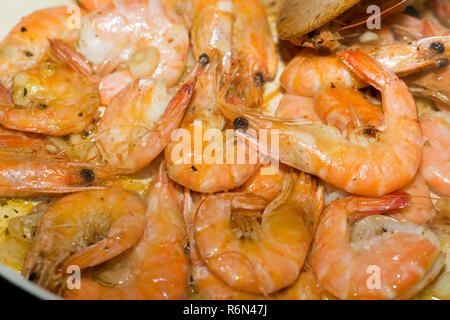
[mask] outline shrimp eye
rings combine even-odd
[[[320,33],[316,30],[314,30],[312,31],[307,34],[308,38],[310,38],[310,39],[318,35]]]
[[[370,125],[365,128],[364,127],[363,134],[369,136],[373,138],[376,138],[377,134],[379,131],[378,129]]]
[[[237,129],[246,129],[248,126],[248,120],[242,117],[238,117],[233,120],[233,126]]]
[[[205,53],[203,53],[203,54],[199,56],[199,60],[202,65],[205,66],[208,64],[209,64],[210,60],[209,56]]]
[[[441,69],[447,67],[449,63],[448,59],[444,58],[445,59],[441,59],[437,61],[438,65],[437,69]]]
[[[259,85],[263,86],[265,82],[264,77],[261,72],[257,72],[259,73],[256,73],[254,77],[255,82],[259,87]]]
[[[441,42],[433,42],[432,44],[431,42],[430,48],[433,50],[437,51],[439,53],[444,53],[445,51],[445,47],[443,43]]]
[[[404,13],[411,16],[416,18],[420,18],[421,16],[421,15],[413,5],[409,5],[404,9]]]
[[[88,182],[93,182],[95,179],[95,173],[90,169],[82,169],[80,173],[83,178]]]

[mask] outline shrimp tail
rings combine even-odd
[[[145,221],[143,215],[131,214],[119,218],[111,227],[109,234],[107,238],[72,255],[65,261],[62,267],[63,274],[70,265],[75,265],[82,269],[96,266],[113,258],[130,248],[139,240],[145,229]],[[134,230],[134,232],[125,232],[130,230]]]
[[[171,100],[166,110],[157,124],[157,128],[161,128],[160,135],[168,140],[174,129],[174,125],[178,126],[181,121],[191,99],[199,74],[208,63],[209,65],[209,58],[206,54],[202,54],[193,68],[186,78],[182,86]]]
[[[352,71],[360,78],[366,82],[373,86],[379,90],[386,87],[387,83],[386,82],[390,80],[398,80],[398,78],[395,74],[385,67],[380,63],[365,53],[359,50],[344,50],[337,53],[337,55],[345,64],[348,68]]]
[[[62,61],[66,63],[74,70],[87,77],[89,81],[95,84],[101,80],[96,76],[95,76],[91,67],[87,59],[81,54],[74,49],[69,45],[60,39],[49,39],[48,40],[51,48],[58,58]]]
[[[367,216],[380,214],[399,209],[402,209],[410,205],[411,197],[409,194],[403,191],[398,191],[384,196],[371,198],[369,197],[353,197],[351,201],[347,204],[352,210],[347,211],[351,214],[351,220],[357,220]]]

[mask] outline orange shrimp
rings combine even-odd
[[[119,282],[117,278],[113,278],[114,284],[110,283],[106,285],[95,281],[95,278],[86,276],[82,278],[80,290],[64,290],[64,297],[68,299],[87,300],[101,299],[110,300],[120,300],[131,299],[135,300],[158,299],[186,299],[188,292],[188,262],[184,252],[187,241],[186,233],[182,213],[182,194],[168,178],[163,164],[161,165],[157,176],[150,187],[147,197],[147,210],[145,214],[145,221],[142,225],[145,230],[143,235],[131,250],[100,269],[103,274],[109,271],[114,272],[115,269],[126,269],[127,273],[124,281]]]
[[[277,72],[278,60],[276,49],[264,7],[260,0],[233,0],[235,16],[235,21],[233,27],[233,49],[235,58],[248,68],[248,72],[252,74],[260,73],[264,80],[269,80],[274,78]]]
[[[450,196],[450,157],[449,153],[450,141],[450,118],[447,111],[442,111],[429,114],[426,114],[419,119],[423,137],[423,145],[424,151],[420,171],[423,177],[433,190],[445,196]]]
[[[322,288],[334,296],[341,299],[406,299],[411,297],[428,284],[437,276],[444,263],[444,256],[440,250],[440,242],[437,236],[429,230],[412,222],[402,223],[395,219],[377,214],[394,209],[401,208],[408,204],[407,196],[402,195],[390,195],[378,198],[369,198],[349,197],[333,202],[325,211],[316,233],[311,252],[312,267]],[[368,217],[360,219],[351,227],[348,220],[352,218],[357,219],[359,215]]]
[[[22,19],[9,33],[0,44],[0,83],[8,89],[12,86],[12,79],[15,74],[19,72],[43,63],[48,57],[50,51],[49,38],[59,38],[70,44],[74,43],[78,40],[80,32],[75,28],[71,28],[70,24],[71,18],[71,11],[66,7],[62,6],[35,11]]]
[[[222,65],[225,71],[230,71],[232,61],[233,31],[233,0],[195,0],[190,2],[192,3],[194,14],[190,31],[191,41],[195,57],[199,57],[201,54],[206,53],[213,56],[218,52],[222,60]]]
[[[323,87],[317,92],[314,98],[314,109],[324,124],[330,124],[337,128],[342,132],[351,132],[355,129],[361,127],[370,126],[377,127],[383,125],[383,115],[381,106],[372,103],[366,100],[360,92],[351,88],[341,86]]]
[[[195,195],[195,200],[189,189],[185,189],[185,199],[183,212],[189,243],[189,255],[191,266],[191,275],[193,282],[193,290],[196,297],[203,299],[224,300],[224,299],[231,300],[246,300],[263,299],[263,296],[243,292],[233,289],[227,285],[217,277],[211,273],[206,265],[202,260],[195,241],[194,232],[194,224],[195,214],[199,205],[204,197],[200,195]]]
[[[74,265],[82,269],[95,266],[109,260],[130,248],[136,243],[144,231],[145,226],[144,221],[145,207],[137,195],[117,189],[102,190],[77,193],[66,196],[51,206],[41,219],[32,248],[27,257],[21,274],[26,278],[31,278],[40,286],[57,293],[64,289],[64,275],[68,267]]]
[[[320,87],[326,86],[339,85],[350,87],[362,88],[368,85],[359,79],[335,56],[325,55],[321,55],[314,51],[309,49],[304,49],[289,63],[282,75],[280,80],[283,87],[290,93],[294,93],[301,96],[313,97]],[[440,66],[441,61],[448,55],[448,48],[450,48],[450,36],[443,36],[426,38],[407,44],[398,44],[379,46],[364,46],[359,49],[373,57],[392,71],[403,76],[416,71],[429,67],[436,66]],[[443,52],[441,48],[445,48]]]
[[[315,181],[309,176],[303,173],[297,175],[293,173],[285,180],[283,190],[279,196],[267,206],[267,201],[260,197],[249,194],[223,194],[208,196],[199,206],[194,221],[194,238],[201,258],[210,271],[232,288],[251,293],[267,295],[292,284],[298,278],[312,238],[315,226],[323,206],[323,187],[318,187]],[[257,213],[264,210],[262,214]]]
[[[383,132],[370,126],[364,129],[361,135],[347,139],[334,128],[316,123],[305,122],[305,120],[289,120],[266,116],[225,103],[217,104],[228,118],[233,119],[237,117],[245,118],[252,129],[279,129],[279,155],[280,161],[293,167],[318,176],[333,185],[352,193],[373,196],[382,195],[400,189],[409,183],[415,175],[420,164],[422,149],[422,140],[420,128],[417,119],[417,108],[414,100],[405,83],[375,60],[361,51],[349,50],[340,52],[339,56],[351,70],[382,92],[385,127]],[[253,144],[259,144],[249,137]]]
[[[164,83],[147,79],[137,80],[116,96],[106,110],[104,115],[99,124],[96,142],[103,157],[109,165],[124,172],[135,172],[146,166],[161,153],[169,142],[173,131],[178,127],[190,100],[199,74],[204,66],[209,63],[208,55],[202,55],[187,77],[185,82],[170,101]],[[124,114],[130,115],[124,118]]]
[[[179,184],[194,191],[208,193],[231,190],[240,186],[258,170],[259,166],[256,159],[251,161],[251,151],[247,143],[237,140],[235,133],[229,134],[224,130],[226,123],[224,117],[211,100],[211,95],[225,95],[220,92],[214,92],[214,86],[221,86],[214,82],[215,77],[214,73],[220,73],[220,66],[211,66],[200,79],[192,103],[181,124],[181,129],[176,131],[165,151],[165,156],[169,177]],[[245,156],[241,163],[238,156]],[[226,91],[223,87],[220,91]],[[201,150],[197,149],[200,144]]]
[[[92,121],[99,106],[99,100],[96,88],[81,74],[67,67],[45,63],[39,66],[19,72],[14,76],[12,88],[12,102],[5,104],[0,104],[0,122],[5,128],[37,133],[60,136],[83,131]]]
[[[45,194],[60,194],[90,190],[105,189],[105,182],[113,177],[113,170],[86,163],[46,159],[42,160],[33,157],[29,159],[24,158],[23,154],[18,153],[15,157],[10,155],[0,161],[0,196],[4,197],[33,196]]]
[[[4,158],[12,157],[19,154],[23,160],[31,158],[37,158],[41,159],[52,158],[56,158],[58,155],[53,154],[50,141],[44,136],[16,131],[8,130],[0,128],[0,158],[6,159]],[[60,159],[64,159],[64,156],[60,156]]]
[[[80,37],[78,44],[79,52],[94,66],[94,71],[102,77],[99,85],[102,104],[108,104],[114,96],[136,78],[148,77],[161,79],[165,80],[168,87],[174,86],[182,74],[184,68],[189,46],[189,39],[187,31],[182,20],[173,10],[160,0],[119,0],[108,4],[98,11],[91,12],[83,19]],[[136,73],[129,67],[134,64],[138,65]],[[119,73],[120,77],[114,76],[114,70]],[[109,84],[110,76],[115,81]]]

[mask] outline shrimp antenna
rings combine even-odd
[[[407,1],[408,0],[401,0],[401,1],[388,8],[384,10],[378,14],[370,18],[375,18],[380,17],[393,10],[401,5]],[[353,28],[361,25],[365,23],[369,20],[370,17],[367,18],[359,22],[343,27],[340,28],[332,32],[338,32]]]

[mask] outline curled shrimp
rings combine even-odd
[[[251,293],[267,295],[292,284],[298,277],[309,247],[313,234],[315,225],[323,206],[323,188],[317,186],[316,182],[309,176],[302,173],[297,176],[293,173],[285,180],[283,190],[279,196],[267,206],[267,201],[260,197],[249,194],[222,194],[209,196],[199,205],[194,222],[194,237],[200,256],[210,271],[232,288]]]
[[[145,221],[142,221],[142,228],[145,224],[145,231],[132,249],[104,266],[98,271],[89,277],[82,277],[80,290],[66,290],[64,294],[65,298],[83,300],[103,299],[114,300],[132,299],[136,300],[153,299],[186,299],[188,292],[188,262],[184,252],[187,240],[185,226],[183,221],[181,192],[176,188],[175,184],[168,179],[164,165],[161,165],[157,176],[150,187],[147,197],[147,210],[145,214]],[[114,275],[112,284],[104,281],[111,278],[107,276],[107,271]],[[122,281],[117,282],[117,275],[126,271]],[[95,276],[99,277],[102,281],[96,281]]]
[[[174,86],[182,74],[184,67],[189,45],[189,37],[182,20],[175,12],[162,1],[158,0],[121,0],[112,2],[89,14],[83,19],[80,37],[78,44],[79,51],[93,66],[93,71],[102,78],[99,85],[102,104],[108,104],[113,97],[136,78],[156,78],[165,80],[168,87]],[[133,72],[131,66],[137,64],[137,71]]]
[[[239,300],[262,299],[262,296],[239,291],[230,287],[225,283],[213,274],[210,271],[207,266],[202,260],[197,247],[194,235],[194,224],[195,214],[204,197],[198,194],[193,195],[188,189],[185,189],[185,198],[183,211],[183,215],[189,241],[189,258],[191,265],[192,288],[196,297],[206,299],[221,300],[228,299]]]
[[[96,88],[82,75],[68,67],[45,63],[42,65],[19,72],[13,77],[12,94],[12,102],[0,104],[0,123],[6,128],[23,131],[59,136],[83,131],[92,121],[99,105],[99,100]]]
[[[423,146],[424,150],[420,170],[423,177],[433,190],[445,196],[450,196],[450,158],[449,154],[450,138],[450,118],[447,111],[443,111],[427,114],[426,114],[419,119],[423,137]]]
[[[161,153],[170,141],[172,132],[176,129],[181,121],[192,95],[198,75],[209,61],[208,55],[202,55],[183,84],[170,102],[165,85],[161,82],[148,79],[137,80],[116,96],[106,110],[104,115],[98,126],[98,132],[96,142],[102,155],[109,165],[125,172],[135,172],[146,166]],[[124,118],[124,114],[130,115]]]
[[[70,24],[71,18],[71,12],[68,7],[60,6],[36,11],[22,19],[9,33],[0,44],[0,83],[7,88],[10,88],[13,76],[19,72],[31,68],[44,62],[48,57],[50,51],[49,38],[59,38],[70,44],[74,43],[78,40],[80,32],[75,28],[71,28]]]
[[[341,299],[406,299],[411,297],[433,280],[441,269],[444,263],[444,257],[440,250],[440,242],[437,236],[429,230],[412,222],[402,223],[391,217],[377,215],[390,210],[401,208],[408,204],[408,198],[403,195],[388,195],[380,198],[370,198],[348,197],[334,202],[326,208],[314,239],[311,255],[312,267],[322,288],[334,296]],[[349,219],[358,219],[358,215],[366,217],[359,220],[351,227]],[[378,286],[373,284],[370,277],[376,272]]]
[[[342,132],[351,132],[356,128],[368,126],[378,127],[383,124],[383,115],[381,106],[370,102],[358,91],[352,88],[340,86],[324,87],[317,92],[314,98],[314,109],[324,124],[331,124]]]
[[[283,87],[290,93],[294,93],[301,96],[313,97],[316,92],[323,86],[342,85],[342,86],[362,88],[368,85],[359,79],[347,68],[342,63],[337,56],[323,55],[318,54],[314,51],[308,49],[306,50],[301,50],[297,56],[289,63],[282,75],[280,80]],[[443,36],[426,38],[407,44],[397,44],[378,46],[365,46],[358,49],[370,55],[392,71],[401,75],[401,76],[427,68],[435,66],[439,67],[442,60],[448,56],[448,48],[450,48],[450,36]],[[444,48],[444,52],[439,48]]]
[[[54,292],[59,292],[64,289],[63,284],[64,275],[68,267],[74,265],[82,269],[98,265],[118,255],[133,246],[138,240],[144,231],[145,225],[144,221],[145,207],[139,197],[131,193],[117,189],[82,192],[66,196],[51,206],[41,219],[32,248],[27,256],[22,273],[25,278],[33,279],[37,284]]]
[[[312,98],[308,98],[296,96],[290,97],[287,102],[280,101],[280,105],[277,114],[288,117],[303,118],[325,123],[338,128],[342,132],[347,129],[350,131],[346,134],[352,133],[352,130],[369,125],[377,126],[382,124],[383,116],[378,106],[374,106],[360,96],[358,92],[346,87],[339,87],[329,88],[323,87],[316,96],[316,108],[322,109],[321,119],[314,119],[319,116],[315,112]],[[419,224],[424,224],[428,222],[433,218],[435,210],[434,210],[430,195],[430,190],[420,173],[417,173],[413,180],[401,190],[411,195],[411,204],[405,208],[399,209],[390,215],[402,221],[410,221]],[[322,98],[317,98],[322,94]]]
[[[256,161],[250,162],[251,153],[248,144],[244,141],[238,142],[234,134],[229,134],[224,130],[226,123],[224,117],[211,100],[210,94],[214,95],[215,78],[216,66],[211,65],[201,77],[191,104],[181,124],[181,129],[174,132],[172,139],[165,150],[165,158],[169,177],[179,184],[194,191],[208,193],[231,190],[240,186],[255,173],[259,166]],[[245,157],[241,163],[238,157],[243,155]],[[199,144],[202,150],[197,150]],[[223,95],[221,92],[215,94]],[[234,158],[230,160],[231,155]]]
[[[276,129],[280,131],[279,146],[280,161],[293,167],[318,176],[333,185],[352,193],[371,196],[378,196],[400,189],[409,183],[415,175],[420,163],[422,151],[422,140],[420,128],[417,119],[417,108],[414,100],[405,83],[375,60],[362,52],[353,50],[341,51],[339,55],[349,68],[370,84],[382,91],[383,100],[383,108],[385,120],[385,128],[383,132],[371,127],[363,130],[363,134],[347,139],[333,127],[297,120],[289,120],[266,116],[224,103],[218,105],[228,118],[245,117],[248,121],[251,128],[258,129]]]

